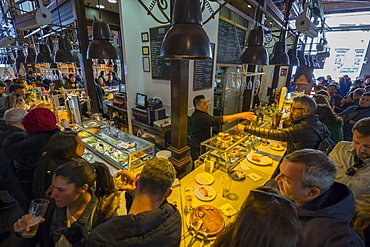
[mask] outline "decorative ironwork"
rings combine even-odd
[[[172,20],[172,17],[167,15],[166,11],[172,7],[175,0],[152,0],[149,6],[148,6],[141,0],[137,0],[146,11],[148,15],[152,17],[155,21],[161,24],[171,24]],[[203,13],[206,10],[211,14],[209,18],[205,21],[202,23],[205,24],[212,19],[214,19],[217,14],[230,0],[226,0],[221,4],[220,5],[217,10],[213,10],[212,6],[211,6],[209,2],[213,0],[204,0],[202,1],[201,2],[201,7]],[[152,12],[155,8],[156,6],[162,15],[162,17],[158,17]],[[161,20],[160,18],[164,18],[166,20]],[[170,12],[172,13],[171,9]]]

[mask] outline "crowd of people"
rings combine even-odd
[[[145,163],[141,172],[135,174],[125,169],[118,174],[127,182],[116,189],[108,168],[104,164],[96,162],[92,164],[83,159],[85,145],[75,132],[71,131],[65,121],[61,122],[65,131],[59,129],[54,113],[47,109],[38,107],[26,112],[20,86],[12,87],[13,96],[3,100],[5,125],[0,132],[0,190],[6,190],[20,205],[26,214],[13,224],[12,234],[19,236],[14,246],[179,246],[181,239],[181,215],[177,207],[166,201],[172,192],[171,188],[176,176],[176,172],[171,162],[164,158],[153,158]],[[357,98],[358,103],[343,109],[342,99],[337,107],[338,98],[334,98],[339,87],[329,84],[320,88],[316,97],[298,96],[293,99],[290,117],[290,126],[282,129],[269,129],[248,125],[237,125],[236,130],[253,134],[264,138],[287,142],[287,151],[274,177],[263,186],[250,191],[235,219],[221,231],[214,242],[214,246],[254,246],[258,247],[273,246],[308,246],[312,247],[331,246],[369,246],[370,218],[370,116],[364,115],[356,119],[350,109],[370,107],[370,95],[364,92]],[[195,141],[210,136],[209,127],[239,119],[254,120],[253,112],[217,117],[207,115],[208,105],[204,97],[198,96],[193,100],[196,111],[191,120]],[[35,237],[22,239],[21,232],[30,230],[27,213],[30,201],[36,198],[43,198],[51,201]],[[116,190],[125,191],[127,215],[116,215],[120,200]],[[318,150],[324,137],[333,138],[335,145],[329,154]],[[6,210],[14,204],[0,200],[0,210]],[[353,89],[353,96],[361,88]],[[338,115],[334,110],[338,108],[342,109]],[[343,126],[350,124],[346,133]],[[347,93],[350,98],[351,85]]]

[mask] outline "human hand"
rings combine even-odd
[[[244,131],[245,126],[243,124],[239,124],[233,128],[237,131]]]
[[[133,192],[136,188],[136,183],[138,180],[140,176],[140,172],[139,172],[135,174],[126,170],[121,170],[123,171],[118,172],[116,176],[116,177],[121,176],[121,181],[126,181],[124,184],[116,188],[116,190],[121,191]]]
[[[239,113],[241,114],[241,118],[243,119],[247,119],[248,120],[253,121],[255,120],[255,116],[253,112],[241,112],[243,113]]]
[[[32,217],[32,215],[30,214],[29,214],[22,216],[13,226],[13,230],[16,232],[20,232],[24,230],[27,232],[30,231],[30,227],[28,225],[30,224],[30,220]],[[44,222],[45,220],[43,217],[40,221],[40,223]]]
[[[62,125],[65,129],[68,128],[69,128],[70,124],[69,123],[66,119],[62,119],[60,125],[61,123],[61,127]]]

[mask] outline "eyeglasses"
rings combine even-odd
[[[359,160],[355,162],[353,166],[348,169],[345,173],[347,175],[352,177],[353,176],[357,173],[358,169],[360,169],[366,165],[367,164],[362,161],[363,160]]]
[[[292,111],[297,110],[302,110],[306,108],[301,108],[291,107],[291,109]]]
[[[277,199],[281,199],[290,203],[294,206],[296,207],[300,207],[298,205],[289,199],[274,193],[258,190],[251,190],[250,193],[256,193],[272,196]]]

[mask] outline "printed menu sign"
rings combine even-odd
[[[234,22],[225,18],[220,15],[218,30],[218,36],[217,59],[217,63],[224,64],[236,64],[241,50],[244,47],[246,34],[247,29],[239,24],[234,24]]]
[[[170,71],[171,63],[170,59],[166,59],[160,58],[160,51],[164,36],[166,34],[170,27],[170,25],[165,25],[167,26],[162,26],[158,27],[150,28],[150,47],[152,74],[152,79],[155,79],[170,80]]]
[[[198,90],[210,88],[212,87],[213,76],[214,78],[213,70],[214,54],[215,44],[211,44],[213,59],[207,60],[195,60],[194,67],[194,76],[193,91]]]

